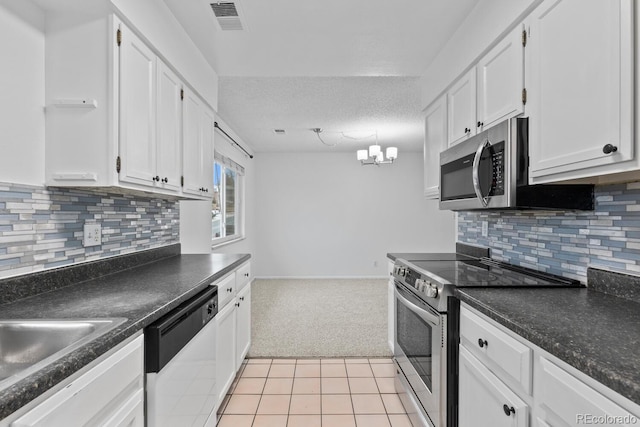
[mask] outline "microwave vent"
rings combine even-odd
[[[235,2],[217,2],[215,3],[209,3],[220,27],[224,31],[236,31],[243,30],[244,28]]]

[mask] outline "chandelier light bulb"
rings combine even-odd
[[[397,147],[388,147],[386,150],[386,157],[391,160],[395,160],[397,157],[398,152]]]
[[[381,147],[378,145],[373,145],[369,146],[369,157],[376,157],[380,152],[381,154]]]
[[[362,149],[364,150],[358,150],[357,153],[357,160],[361,161],[369,159],[368,158],[368,153],[366,149]]]

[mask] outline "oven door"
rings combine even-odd
[[[446,353],[447,349],[446,336],[446,315],[439,313],[417,297],[406,287],[399,282],[395,282],[395,310],[396,322],[394,356],[404,378],[400,378],[401,382],[407,382],[411,389],[405,391],[411,393],[435,427],[446,427]]]

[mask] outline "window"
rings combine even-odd
[[[228,158],[223,156],[216,152],[213,171],[212,228],[212,243],[216,245],[243,237],[243,186],[244,168]]]

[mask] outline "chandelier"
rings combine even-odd
[[[363,166],[368,165],[374,165],[378,166],[384,164],[392,164],[397,157],[398,153],[397,147],[388,147],[386,150],[386,161],[382,149],[380,145],[374,144],[376,145],[372,145],[367,149],[357,150],[357,158]]]
[[[374,165],[379,166],[383,164],[392,164],[397,157],[398,153],[397,147],[388,147],[384,153],[381,147],[377,142],[377,131],[361,131],[339,132],[343,138],[354,140],[361,140],[375,137],[375,145],[370,145],[368,149],[357,150],[357,158],[363,166],[368,165]],[[331,144],[324,141],[320,134],[324,132],[322,128],[311,128],[310,130],[315,133],[318,139],[325,145],[331,147],[338,145],[338,142]]]

